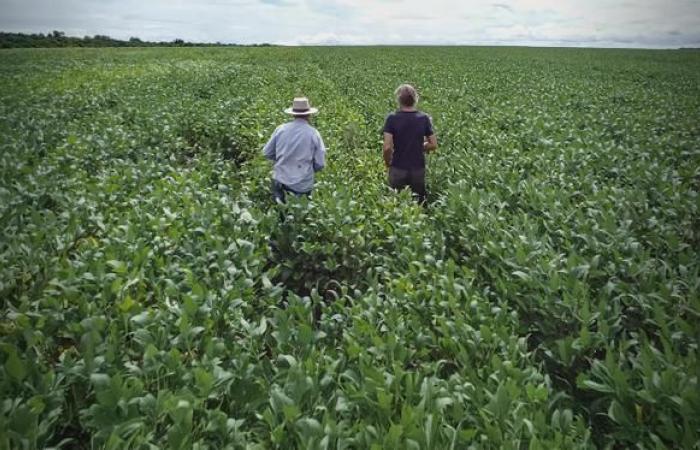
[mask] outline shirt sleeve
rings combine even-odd
[[[434,135],[434,132],[432,123],[432,119],[430,116],[426,115],[424,135],[427,137]]]
[[[316,147],[314,153],[313,159],[313,163],[314,171],[318,171],[322,170],[325,166],[325,157],[326,149],[321,135],[317,132],[316,134],[317,138]]]
[[[392,116],[391,114],[387,116],[383,130],[384,133],[388,133],[393,135],[395,134],[395,130],[393,120],[392,121],[393,115]]]
[[[274,161],[276,160],[276,145],[279,127],[273,132],[273,133],[270,139],[264,147],[263,152],[264,156],[268,159]]]

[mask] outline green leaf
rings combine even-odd
[[[323,429],[320,423],[316,419],[312,418],[305,417],[298,420],[297,425],[302,431],[305,436],[310,436],[319,435],[323,433]]]
[[[136,302],[132,299],[130,295],[126,295],[124,299],[119,303],[119,309],[123,312],[127,312],[136,305]]]
[[[521,279],[526,281],[530,280],[530,276],[526,273],[521,271],[513,271],[512,274],[513,275]]]
[[[108,262],[107,260],[107,265],[111,267],[115,273],[122,275],[126,274],[127,272],[127,266],[123,261],[115,260],[109,260]]]
[[[17,381],[22,381],[26,377],[27,373],[26,367],[22,360],[18,356],[15,350],[10,351],[7,359],[5,363],[5,370],[11,377]]]
[[[335,411],[338,412],[343,412],[348,411],[350,410],[349,403],[345,397],[341,395],[337,398],[336,402]]]
[[[296,405],[293,404],[283,405],[283,414],[285,418],[288,422],[292,422],[293,421],[301,415],[301,413]]]
[[[617,400],[613,400],[610,405],[608,412],[608,416],[614,421],[621,425],[626,426],[632,426],[634,425],[630,419],[626,412],[622,406]]]
[[[460,441],[464,443],[471,442],[477,434],[477,430],[472,428],[466,428],[468,429],[463,429],[459,431],[459,433]]]
[[[591,380],[584,380],[579,383],[580,387],[581,387],[599,392],[606,393],[614,393],[615,391],[613,387],[603,384],[595,382]]]
[[[270,403],[273,409],[277,413],[282,412],[283,407],[287,405],[293,405],[294,401],[288,396],[278,387],[274,387],[271,392]]]
[[[202,368],[195,368],[194,373],[197,386],[200,392],[204,396],[208,396],[212,390],[215,382],[214,377],[211,373],[206,370]]]

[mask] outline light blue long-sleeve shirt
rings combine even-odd
[[[319,132],[304,119],[295,119],[276,128],[263,150],[264,156],[274,162],[274,171],[273,178],[296,192],[307,192],[313,189],[314,181],[314,173],[322,169],[325,165],[325,147]]]

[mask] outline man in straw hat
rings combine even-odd
[[[295,119],[276,128],[263,150],[265,157],[274,162],[274,170],[272,184],[273,197],[277,203],[285,203],[286,192],[298,196],[311,194],[314,184],[314,174],[325,166],[325,146],[319,133],[309,122],[310,116],[317,113],[319,109],[310,107],[309,100],[305,97],[298,97],[293,100],[292,107],[283,110]]]
[[[424,154],[436,150],[437,146],[437,140],[433,130],[432,122],[429,116],[417,110],[418,94],[413,86],[403,83],[395,92],[399,109],[387,117],[383,131],[384,142],[383,147],[383,156],[385,165],[388,170],[388,180],[391,187],[395,189],[401,189],[409,187],[420,203],[424,204],[426,198],[425,177],[425,158]]]

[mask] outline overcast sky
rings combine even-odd
[[[102,34],[124,39],[135,36],[148,40],[172,40],[176,38],[201,42],[307,44],[480,44],[619,47],[663,47],[700,46],[700,0],[525,0],[484,2],[468,0],[138,0],[0,0],[0,31],[47,32],[56,29],[75,36]]]

